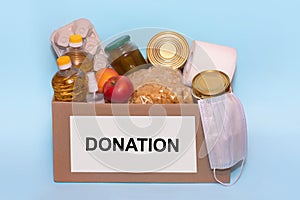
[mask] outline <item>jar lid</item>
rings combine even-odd
[[[224,73],[220,71],[216,70],[207,70],[198,74],[194,77],[192,81],[192,85],[193,95],[197,98],[206,98],[220,95],[225,93],[229,91],[230,87],[230,80],[228,76]]]
[[[189,47],[188,43],[185,38],[181,35],[175,32],[169,31],[165,31],[157,34],[152,37],[147,46],[147,55],[149,62],[153,64],[154,65],[170,67],[177,69],[182,68],[185,63],[188,57],[189,53]]]
[[[113,50],[114,49],[118,48],[123,45],[130,40],[130,36],[129,35],[126,35],[122,36],[116,39],[110,43],[105,47],[105,52],[109,52]]]

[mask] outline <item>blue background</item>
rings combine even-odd
[[[152,0],[102,1],[62,1],[57,0],[45,1],[12,1],[1,2],[0,22],[1,26],[1,61],[0,72],[1,99],[0,178],[0,200],[17,199],[29,200],[42,199],[153,199],[288,199],[297,198],[298,190],[300,155],[300,122],[299,118],[300,108],[299,78],[300,68],[299,60],[300,52],[299,1],[259,0],[245,1],[235,0],[217,1],[213,0],[157,1]],[[223,187],[217,184],[111,184],[101,183],[85,184],[53,183],[51,108],[52,89],[50,83],[52,77],[57,70],[49,39],[52,32],[63,25],[82,17],[89,19],[94,25],[101,39],[105,39],[122,31],[140,27],[160,27],[173,29],[199,40],[235,47],[238,52],[238,63],[234,85],[235,93],[243,102],[247,116],[249,140],[249,158],[241,178],[237,184],[231,187]]]

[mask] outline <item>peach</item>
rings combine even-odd
[[[98,92],[103,93],[103,89],[104,85],[106,82],[106,81],[112,77],[120,75],[113,69],[111,68],[103,68],[99,70],[96,73],[96,78],[98,85]]]

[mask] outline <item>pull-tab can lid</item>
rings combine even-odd
[[[189,47],[188,43],[185,38],[181,35],[175,32],[169,31],[165,31],[157,34],[152,37],[147,46],[147,57],[150,63],[156,66],[160,66],[171,67],[174,69],[178,69],[182,68],[186,61],[188,57],[189,53]]]
[[[207,70],[198,74],[193,78],[192,83],[192,89],[194,97],[200,99],[207,98],[220,95],[225,93],[229,91],[230,87],[230,80],[228,76],[224,73],[220,71],[216,70]]]

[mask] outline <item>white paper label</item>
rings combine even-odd
[[[195,126],[195,116],[70,116],[71,172],[130,172],[134,173],[149,172],[197,173],[196,159]]]

